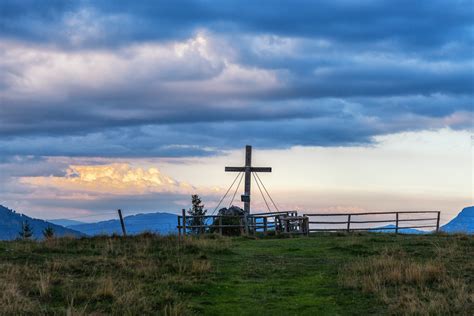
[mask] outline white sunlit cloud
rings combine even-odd
[[[56,176],[22,177],[20,180],[21,183],[40,188],[48,187],[67,192],[81,192],[99,194],[109,194],[113,195],[161,193],[171,193],[190,194],[196,190],[196,188],[184,182],[179,182],[161,173],[158,169],[153,167],[146,169],[138,167],[135,168],[125,163],[115,163],[104,165],[71,165],[64,176]]]

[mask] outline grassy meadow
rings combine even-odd
[[[418,236],[361,233],[357,234],[323,234],[310,237],[292,238],[233,238],[214,236],[203,238],[189,238],[180,242],[173,236],[157,236],[148,234],[132,237],[102,237],[77,239],[63,238],[40,242],[28,241],[0,242],[0,315],[32,314],[59,315],[196,315],[368,315],[474,315],[474,237],[463,235],[441,235]]]

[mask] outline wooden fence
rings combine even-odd
[[[311,232],[338,231],[344,231],[348,232],[353,231],[379,231],[392,230],[396,233],[403,229],[434,228],[438,233],[440,222],[440,211],[400,211],[396,212],[382,212],[360,213],[339,213],[325,214],[327,213],[303,214],[309,218],[308,222],[309,226],[308,231]],[[371,225],[376,224],[393,224],[393,227],[368,227],[370,226],[360,227],[362,225],[367,224]],[[329,220],[323,221],[314,219],[319,217],[341,217],[344,219],[338,220]],[[406,215],[413,215],[415,214],[429,214],[430,217],[405,218]],[[373,219],[373,216],[384,215],[387,218],[379,219]],[[360,220],[356,217],[368,217],[369,215],[372,219]],[[315,225],[322,225],[326,227],[314,228]],[[328,227],[333,225],[344,226],[343,228],[339,227]],[[432,218],[431,214],[436,214],[436,216]],[[356,224],[358,227],[350,226]],[[409,223],[415,223],[414,225]]]
[[[302,234],[307,235],[314,232],[359,231],[393,231],[397,233],[404,229],[433,228],[438,232],[440,221],[440,211],[412,211],[357,213],[309,213],[299,217],[297,211],[262,213],[255,213],[249,216],[227,215],[214,215],[192,216],[187,215],[185,210],[182,210],[182,215],[178,216],[178,233],[180,237],[192,233],[196,234],[213,233],[224,234],[230,230],[242,235],[253,235],[260,232],[266,235],[271,231],[280,234]],[[394,224],[392,226],[372,227],[376,224]],[[320,218],[336,217],[337,220],[316,220]],[[421,214],[428,214],[429,217],[419,217],[413,218],[413,215],[417,216]],[[370,216],[371,218],[363,220],[359,219]],[[385,216],[381,219],[373,217]]]

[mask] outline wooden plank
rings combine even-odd
[[[124,222],[121,209],[118,209],[118,213],[121,225],[123,236],[125,237],[127,236]]]
[[[397,212],[394,211],[390,212],[375,212],[355,213],[350,213],[352,216],[359,215],[370,215],[389,214],[393,214],[397,213],[404,214],[419,214],[436,213],[439,211],[399,211]],[[347,216],[349,213],[305,213],[304,216]]]
[[[403,222],[418,221],[428,221],[437,220],[437,218],[417,218],[413,219],[399,219],[399,222]]]
[[[243,195],[245,198],[241,200],[244,202],[244,210],[246,214],[250,214],[250,207],[251,185],[251,170],[250,172],[251,165],[252,151],[252,147],[248,145],[246,145],[245,167],[244,182],[244,193]]]
[[[351,214],[348,215],[347,228],[347,232],[350,232],[350,228],[351,218]]]
[[[248,145],[246,145],[246,151],[245,162],[245,166],[249,167],[251,166],[252,156],[252,146]]]
[[[272,172],[272,168],[270,167],[251,167],[251,172]]]
[[[309,221],[310,224],[347,224],[347,221]],[[354,221],[353,222],[354,224]]]
[[[245,172],[245,167],[225,167],[225,172]]]
[[[440,211],[438,211],[437,218],[436,228],[436,232],[439,232],[440,220]]]
[[[399,214],[397,211],[396,216],[396,224],[395,233],[398,234],[399,220]]]
[[[249,230],[247,218],[246,216],[243,216],[243,221],[245,233],[246,236],[250,235],[249,234]]]
[[[399,227],[399,230],[402,229],[419,228],[434,228],[437,226],[435,225],[422,225],[418,226],[411,226],[403,227]]]
[[[258,213],[253,213],[249,216],[255,216],[268,217],[272,217],[276,214],[285,214],[287,215],[291,212],[285,211],[278,211],[274,212]]]
[[[373,220],[361,221],[357,221],[353,220],[350,222],[355,223],[380,223],[393,222],[396,220],[392,219],[388,219],[386,220]]]

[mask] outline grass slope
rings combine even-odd
[[[145,314],[180,315],[187,314],[226,315],[332,315],[407,314],[472,315],[474,311],[474,264],[471,257],[474,252],[474,240],[473,236],[457,235],[398,236],[385,234],[371,234],[337,235],[331,234],[305,238],[278,239],[215,238],[188,239],[179,244],[175,238],[146,235],[125,238],[103,237],[76,239],[65,238],[41,242],[16,241],[0,242],[0,314],[126,314],[130,315]]]

